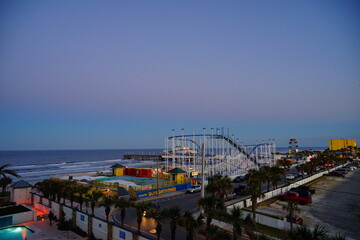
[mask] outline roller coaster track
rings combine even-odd
[[[244,148],[238,145],[235,141],[228,137],[223,136],[225,135],[201,134],[197,134],[195,135],[181,135],[168,137],[169,140],[173,138],[178,138],[178,139],[190,137],[205,137],[217,139],[223,139],[228,142],[228,143],[254,163],[259,166],[261,164],[257,163],[256,159],[251,156]],[[198,148],[200,148],[199,144],[194,141],[190,140],[192,142],[196,144]]]

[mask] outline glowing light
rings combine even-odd
[[[26,229],[23,229],[22,232],[22,238],[25,239],[26,239],[27,232]]]
[[[144,211],[143,216],[144,218],[146,215],[146,211]]]
[[[156,234],[156,229],[151,229],[149,232],[154,234],[155,232]]]

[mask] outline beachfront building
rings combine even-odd
[[[20,180],[10,185],[11,191],[11,201],[20,204],[31,204],[31,196],[30,191],[33,186],[29,182],[22,180]]]
[[[179,181],[184,181],[185,177],[186,171],[183,170],[179,168],[175,168],[167,172],[167,173],[171,174],[171,181],[176,181],[181,182]]]
[[[126,167],[121,164],[118,163],[113,165],[109,168],[113,168],[112,169],[113,176],[123,176],[124,174],[125,168]]]
[[[337,150],[352,147],[356,147],[356,140],[354,139],[330,139],[329,141],[328,139],[329,149],[330,150]]]

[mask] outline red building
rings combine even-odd
[[[126,168],[125,171],[124,175],[134,176],[139,177],[152,177],[152,169],[148,168]]]

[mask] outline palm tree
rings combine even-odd
[[[121,225],[125,224],[124,223],[124,221],[126,214],[126,208],[129,208],[130,206],[130,201],[126,198],[123,197],[118,199],[115,202],[115,207],[120,209],[120,211]]]
[[[142,222],[143,216],[144,218],[144,213],[150,209],[151,207],[151,203],[149,202],[137,202],[139,203],[134,203],[133,207],[135,208],[136,212],[137,222],[138,226],[138,230],[140,233],[140,227]]]
[[[185,227],[186,232],[187,232],[186,236],[186,240],[193,240],[194,235],[195,235],[201,226],[202,224],[202,218],[201,214],[197,219],[195,219],[190,211],[186,211],[188,212],[185,212],[180,221],[180,225]]]
[[[66,187],[66,181],[61,180],[57,180],[56,188],[56,192],[57,200],[59,203],[61,199],[61,197],[65,197],[62,195],[64,195],[64,191]]]
[[[90,206],[92,211],[92,215],[94,215],[94,210],[97,202],[102,196],[103,198],[103,193],[101,191],[95,190],[90,193],[86,194],[86,198],[90,201]]]
[[[2,196],[5,196],[5,192],[8,185],[12,183],[12,179],[6,176],[1,178],[0,179],[0,185],[2,188]]]
[[[224,203],[225,198],[227,194],[232,188],[231,179],[227,176],[217,175],[210,177],[208,181],[210,182],[209,183],[206,187],[205,190],[210,193],[218,197],[220,201]]]
[[[0,167],[0,177],[3,178],[1,177],[6,177],[7,175],[11,175],[18,178],[21,176],[17,174],[16,171],[12,170],[6,169],[7,168],[12,165],[10,164],[6,164],[1,166]]]
[[[76,192],[76,186],[74,185],[70,185],[67,191],[67,195],[68,194],[71,205],[71,208],[73,208],[73,204]]]
[[[156,223],[156,228],[155,226],[157,237],[157,239],[160,240],[160,237],[162,230],[163,221],[166,219],[165,210],[163,210],[156,208],[152,208],[146,216],[154,219]]]
[[[175,235],[177,227],[177,225],[180,221],[181,217],[181,211],[180,207],[176,206],[169,208],[165,208],[165,214],[166,218],[170,220],[171,238],[171,240],[175,240]]]
[[[329,235],[328,240],[346,240],[346,237],[340,234],[336,234],[335,236],[330,236]]]
[[[290,228],[292,231],[293,225],[293,217],[295,213],[300,213],[300,209],[297,207],[297,203],[292,201],[288,201],[288,205],[287,206],[283,206],[283,209],[288,211],[289,219],[290,217]]]
[[[260,170],[262,173],[263,177],[263,181],[266,182],[267,182],[267,192],[271,191],[270,190],[270,183],[272,179],[271,176],[271,167],[269,166],[264,166],[260,168]]]
[[[47,181],[48,179],[44,180],[40,182],[38,182],[32,187],[34,188],[39,192],[41,192],[42,193],[44,197],[49,198],[51,194],[51,191],[49,181]]]
[[[220,228],[214,225],[211,225],[209,229],[206,230],[206,233],[208,237],[209,235],[209,240],[220,240],[218,239],[225,240],[230,240],[231,238],[230,234],[229,233],[224,231],[225,230],[218,229]]]
[[[327,231],[324,227],[318,225],[317,224],[314,230],[311,230],[308,226],[304,225],[302,225],[288,232],[288,238],[291,240],[328,240]]]
[[[281,177],[283,174],[284,176],[286,172],[284,168],[279,168],[281,167],[277,165],[272,167],[271,166],[270,173],[271,182],[274,190],[275,189],[276,189],[278,185],[278,182],[281,181]]]
[[[107,221],[109,221],[109,216],[111,209],[112,205],[114,204],[114,200],[113,198],[109,196],[105,196],[99,206],[105,208],[106,220]]]
[[[62,190],[63,204],[65,204],[66,198],[69,197],[69,199],[74,198],[74,196],[75,192],[71,193],[73,186],[74,188],[75,183],[74,181],[66,180],[68,181],[64,181],[64,188]],[[72,197],[70,196],[73,195]]]
[[[241,220],[242,212],[240,207],[239,207],[236,206],[231,209],[230,213],[228,213],[226,217],[229,222],[233,225],[233,240],[237,240],[238,238],[238,236],[240,236],[242,231],[241,228]]]
[[[250,169],[248,173],[249,173],[249,177],[247,181],[247,191],[250,195],[251,200],[252,204],[251,208],[252,208],[253,218],[254,222],[256,219],[256,211],[255,213],[257,206],[257,199],[263,196],[261,185],[263,177],[263,174],[259,171],[254,169]]]
[[[206,218],[206,227],[208,231],[209,227],[210,229],[211,223],[217,212],[218,208],[218,201],[216,197],[211,195],[211,196],[206,197],[204,198],[200,198],[198,202],[199,207],[200,207],[203,209],[204,215]],[[208,237],[207,238],[208,240]]]
[[[78,201],[80,205],[80,209],[82,212],[82,207],[85,199],[84,198],[85,196],[88,192],[90,188],[91,187],[87,186],[80,184],[80,185],[76,187],[76,191],[78,194]]]
[[[248,214],[244,220],[244,228],[245,232],[249,237],[250,240],[252,240],[257,238],[257,236],[255,232],[256,228],[256,224],[253,219],[252,219],[250,214]]]

